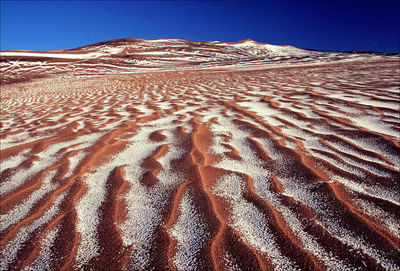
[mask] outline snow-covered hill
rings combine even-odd
[[[331,53],[305,50],[289,46],[272,45],[259,43],[249,39],[233,43],[216,41],[206,42],[196,42],[177,39],[156,39],[152,40],[132,39],[119,39],[98,43],[70,50],[59,50],[43,52],[14,50],[0,52],[1,59],[0,66],[2,84],[17,82],[57,75],[70,76],[85,76],[107,74],[125,74],[154,71],[191,70],[216,68],[221,69],[259,69],[282,66],[311,65],[327,63],[334,61],[347,61],[361,58],[372,59],[382,58],[385,56],[375,56],[355,54]]]

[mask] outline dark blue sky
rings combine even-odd
[[[400,1],[381,0],[377,1],[286,1],[7,1],[1,0],[1,50],[15,49],[46,50],[64,48],[73,48],[101,41],[119,38],[179,38],[197,41],[219,40],[224,41],[235,41],[249,38],[266,43],[291,45],[302,48],[345,51],[350,50],[371,50],[385,52],[400,52]]]

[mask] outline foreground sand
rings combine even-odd
[[[399,69],[397,61],[352,62],[334,64],[250,70],[214,70],[146,73],[126,75],[107,75],[60,80],[51,78],[30,83],[3,85],[1,95],[1,209],[0,270],[204,270],[400,270],[400,210]]]

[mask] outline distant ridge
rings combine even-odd
[[[278,67],[292,67],[310,65],[323,65],[335,62],[346,62],[362,58],[368,60],[372,57],[398,56],[395,54],[386,55],[375,52],[359,52],[355,51],[347,52],[322,51],[298,48],[288,45],[273,45],[259,42],[249,39],[232,42],[210,41],[191,41],[180,39],[154,39],[148,40],[133,38],[123,38],[99,42],[71,49],[59,49],[47,51],[9,50],[0,52],[1,71],[2,75],[0,80],[2,84],[45,78],[49,76],[88,76],[108,74],[125,74],[160,71],[222,69],[226,70],[249,69],[262,69]]]

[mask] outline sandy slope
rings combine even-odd
[[[164,52],[180,53],[174,47],[189,42],[180,40],[142,41],[125,39],[122,44],[106,43],[76,49],[83,55],[85,51],[101,55],[93,62],[72,60],[68,65],[59,65],[57,58],[35,60],[2,55],[1,123],[1,163],[0,270],[241,270],[400,270],[400,203],[399,74],[398,57],[306,53],[298,48],[266,46],[247,41],[230,44],[214,42],[203,44],[196,54],[199,58],[205,47],[212,48],[217,56],[205,66],[183,63],[178,60],[171,65],[153,69],[120,63],[119,54],[131,44],[157,44],[152,54]],[[118,68],[103,69],[110,57],[114,66],[126,65],[129,74],[120,73]],[[75,67],[89,65],[86,76]],[[309,61],[302,64],[297,54],[305,54]],[[231,57],[248,52],[241,61]],[[25,73],[23,64],[37,71]],[[72,53],[68,50],[59,53],[67,55]],[[159,49],[162,41],[167,48]],[[255,61],[249,55],[259,55]],[[45,72],[51,65],[53,72]]]

